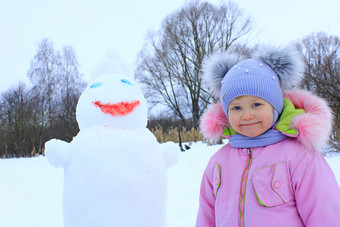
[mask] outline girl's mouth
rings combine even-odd
[[[254,123],[240,124],[242,126],[252,126],[257,124],[258,123],[260,122],[254,122]]]
[[[91,103],[102,110],[101,111],[107,114],[111,114],[113,116],[124,116],[132,112],[136,107],[140,105],[140,101],[125,102],[121,102],[113,104],[107,103],[108,104],[104,104],[100,101],[95,101]]]

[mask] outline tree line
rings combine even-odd
[[[259,44],[254,44],[255,39],[251,32],[253,23],[250,16],[233,2],[226,2],[215,5],[204,1],[192,0],[166,17],[163,21],[158,31],[149,32],[144,45],[137,58],[135,77],[138,82],[142,84],[144,93],[149,103],[153,106],[162,106],[162,111],[149,116],[148,128],[152,129],[159,128],[166,131],[173,127],[189,129],[198,129],[200,117],[209,104],[216,102],[202,80],[202,69],[205,59],[215,52],[232,51],[249,57],[256,49],[261,48]],[[36,53],[31,62],[27,75],[31,83],[30,88],[22,82],[2,93],[0,99],[0,157],[13,157],[32,156],[43,153],[45,142],[52,138],[56,138],[67,141],[72,140],[79,130],[75,117],[75,111],[78,98],[86,85],[82,78],[82,74],[78,70],[78,63],[72,47],[64,47],[59,51],[54,50],[53,42],[44,38],[39,45]],[[333,136],[333,141],[339,141],[340,137],[340,42],[339,37],[330,35],[323,32],[318,32],[292,42],[297,48],[306,63],[305,76],[301,87],[311,91],[324,98],[329,102],[335,116]]]
[[[28,157],[44,153],[44,146],[45,142],[53,138],[69,141],[76,135],[79,130],[75,117],[75,110],[78,99],[86,84],[82,79],[82,75],[78,70],[79,62],[78,64],[74,50],[70,47],[64,47],[59,51],[54,50],[53,42],[47,39],[44,39],[39,43],[36,54],[31,61],[27,75],[31,83],[30,87],[22,82],[2,93],[0,99],[0,157]]]

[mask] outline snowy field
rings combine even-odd
[[[63,227],[62,212],[62,203],[63,169],[58,169],[49,165],[46,158],[41,156],[36,158],[6,159],[0,159],[0,180],[1,184],[0,191],[1,196],[0,205],[0,227]],[[190,150],[181,153],[179,163],[168,171],[168,198],[167,227],[183,227],[194,226],[198,205],[199,187],[202,173],[211,155],[219,149],[221,145],[210,146],[200,143],[196,143],[192,145]],[[340,156],[326,157],[326,159],[333,170],[339,183],[340,183]]]

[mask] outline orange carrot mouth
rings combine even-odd
[[[112,104],[108,103],[109,104],[104,104],[100,101],[94,101],[96,102],[92,102],[95,106],[100,108],[102,112],[109,114],[110,114],[113,116],[124,116],[132,112],[136,107],[140,105],[140,101],[124,102],[120,102],[116,104]]]

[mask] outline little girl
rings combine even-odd
[[[295,51],[291,49],[280,49],[270,48],[255,56],[254,59],[242,60],[238,57],[226,53],[209,59],[205,72],[205,78],[216,97],[221,101],[211,106],[202,118],[201,127],[203,135],[211,140],[218,140],[222,135],[229,138],[229,142],[213,155],[209,162],[203,175],[200,192],[200,204],[196,223],[196,227],[232,227],[236,226],[259,227],[331,227],[340,226],[340,192],[338,184],[332,171],[319,151],[327,141],[331,131],[332,119],[330,110],[325,101],[306,91],[294,90],[302,79],[303,66],[302,62]]]

